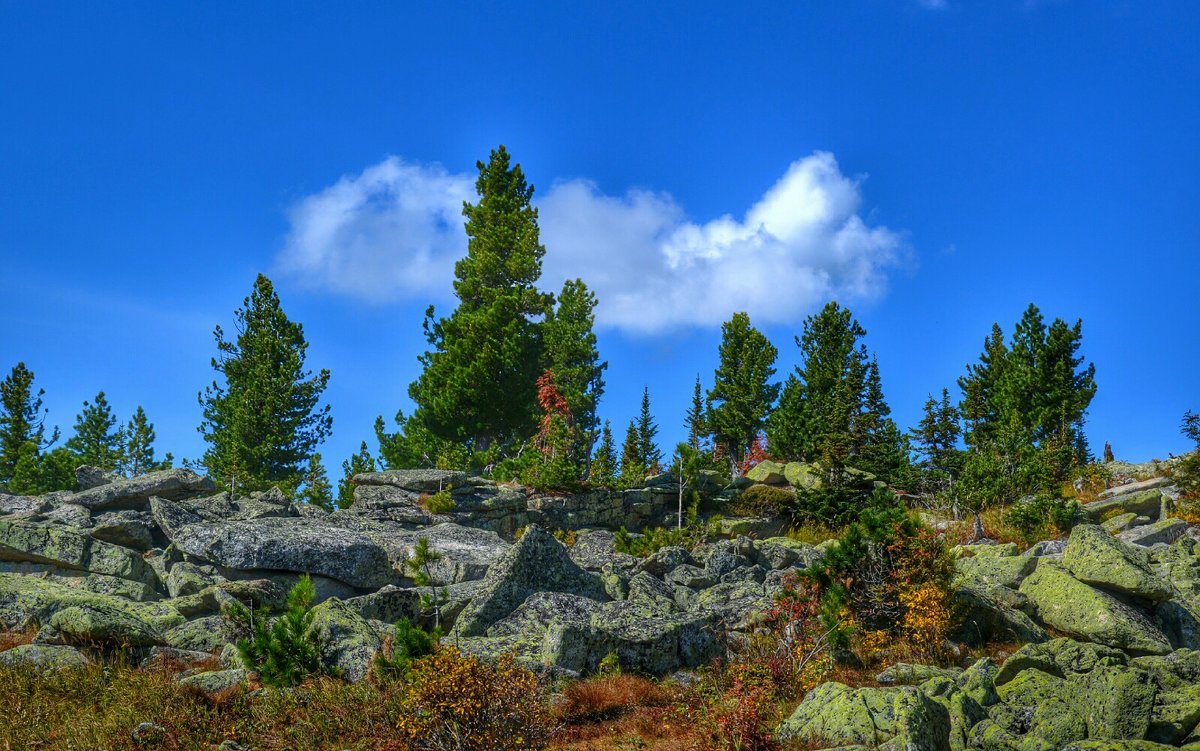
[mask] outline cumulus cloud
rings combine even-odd
[[[828,299],[871,300],[886,292],[888,272],[903,259],[903,236],[883,226],[870,226],[861,216],[860,180],[843,175],[832,153],[819,152],[795,162],[740,218],[728,214],[704,223],[690,222],[683,208],[668,194],[636,189],[621,196],[604,195],[593,182],[578,179],[556,182],[538,202],[542,239],[547,248],[542,284],[553,292],[567,278],[581,277],[597,294],[600,325],[649,334],[683,326],[716,326],[737,310],[746,310],[757,323],[793,323]],[[466,250],[460,206],[472,197],[472,178],[391,158],[298,203],[291,211],[292,229],[280,258],[280,265],[316,286],[378,300],[442,297],[449,288],[453,263]]]

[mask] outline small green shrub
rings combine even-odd
[[[855,521],[863,507],[871,502],[872,493],[846,487],[823,487],[815,489],[797,489],[795,497],[788,506],[795,526],[811,523],[837,528],[843,527]],[[885,490],[882,493],[892,496]]]
[[[406,618],[402,618],[394,625],[394,635],[385,641],[382,648],[376,655],[373,666],[373,675],[377,681],[388,682],[402,679],[408,674],[410,665],[413,660],[432,654],[442,635],[440,629],[435,629],[431,632],[414,625]]]
[[[304,574],[289,593],[286,613],[271,620],[264,611],[250,610],[236,602],[224,611],[227,623],[235,634],[242,634],[237,643],[238,652],[246,668],[257,673],[264,684],[275,686],[295,686],[309,676],[321,674],[323,670],[319,655],[320,643],[311,630],[312,618],[311,606],[315,596],[315,589],[309,576]]]
[[[1004,514],[1004,521],[1021,534],[1025,542],[1029,544],[1046,537],[1057,537],[1066,533],[1082,519],[1083,512],[1079,502],[1044,494],[1040,494],[1029,499],[1014,503]]]
[[[758,484],[748,488],[737,497],[732,506],[732,510],[736,514],[744,516],[756,516],[775,517],[796,504],[796,497],[795,493],[785,488]]]
[[[456,510],[456,503],[453,498],[449,489],[444,489],[424,499],[423,504],[426,510],[435,515],[447,513]]]
[[[703,523],[694,520],[682,528],[666,528],[660,527],[648,530],[641,534],[631,534],[622,526],[615,535],[614,546],[618,552],[640,557],[646,557],[665,547],[677,546],[691,549],[698,545],[720,537],[720,517],[715,516]]]

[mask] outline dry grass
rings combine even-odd
[[[14,631],[6,629],[0,629],[0,652],[6,651],[15,647],[32,643],[37,631],[35,630]]]
[[[644,677],[625,674],[602,676],[568,684],[556,706],[558,716],[568,724],[612,719],[639,708],[671,706],[679,697],[679,692],[671,690],[663,684],[654,682]]]

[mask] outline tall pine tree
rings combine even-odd
[[[42,398],[45,392],[41,388],[34,394],[33,387],[34,373],[26,367],[25,362],[19,362],[0,384],[0,484],[8,484],[24,452],[26,456],[26,465],[35,460],[38,454],[58,440],[59,432],[56,427],[50,435],[46,435],[45,420],[48,410],[42,409]],[[24,448],[28,442],[33,445],[32,452]]]
[[[605,420],[601,432],[600,441],[591,464],[589,479],[593,485],[608,487],[616,486],[618,463],[610,421]]]
[[[641,487],[648,473],[648,468],[645,463],[637,424],[635,420],[630,420],[623,446],[620,467],[620,484],[624,487]]]
[[[170,468],[173,459],[169,451],[162,462],[156,461],[154,445],[156,436],[153,424],[149,422],[143,407],[139,405],[134,414],[123,430],[123,442],[122,459],[119,469],[128,476],[132,477],[156,470]]]
[[[716,443],[723,448],[734,476],[745,454],[759,433],[779,394],[780,386],[770,382],[776,372],[774,365],[778,351],[763,334],[750,325],[749,315],[739,312],[722,325],[722,339],[719,349],[719,364],[714,374],[714,385],[707,395],[708,410],[706,423]]]
[[[257,489],[276,486],[291,494],[303,481],[308,461],[333,428],[329,405],[318,406],[331,374],[324,369],[315,374],[305,370],[307,344],[301,325],[287,319],[271,281],[260,273],[242,307],[235,312],[237,336],[230,342],[219,325],[214,332],[219,354],[211,362],[224,383],[214,382],[197,397],[203,407],[203,421],[198,429],[209,446],[201,461],[218,483],[241,489]]]
[[[647,473],[661,471],[662,453],[656,442],[658,431],[658,427],[651,413],[648,386],[645,386],[642,399],[640,412],[637,422],[637,444],[640,463]]]
[[[697,374],[694,387],[691,404],[686,414],[685,421],[685,427],[688,432],[688,444],[696,452],[700,452],[704,441],[709,434],[709,430],[706,421],[706,412],[703,391],[699,374]]]
[[[580,279],[566,281],[558,297],[557,305],[548,316],[542,328],[548,369],[553,371],[555,386],[566,400],[576,428],[583,439],[582,455],[590,455],[592,446],[598,434],[597,404],[604,390],[603,373],[609,363],[600,361],[594,329],[596,297]]]
[[[494,445],[523,440],[535,431],[538,413],[535,382],[542,372],[543,344],[537,319],[550,313],[553,297],[536,289],[545,249],[540,243],[536,209],[530,204],[534,188],[528,185],[519,165],[511,165],[508,151],[502,146],[492,152],[488,163],[478,162],[477,203],[464,205],[468,243],[467,256],[456,263],[454,289],[459,304],[448,317],[436,319],[432,305],[427,312],[424,331],[431,348],[419,358],[424,370],[408,391],[418,408],[412,418],[440,438],[460,442],[473,451],[485,452]]]
[[[343,477],[339,484],[337,505],[341,509],[349,508],[354,500],[353,494],[354,486],[351,481],[355,475],[377,471],[377,465],[368,448],[366,441],[362,441],[358,452],[350,457],[342,463]]]
[[[321,455],[317,453],[311,456],[304,474],[303,487],[298,493],[300,500],[329,512],[334,511],[333,489],[323,464]]]
[[[77,415],[74,428],[75,433],[66,443],[66,448],[75,454],[78,463],[111,471],[116,469],[123,459],[124,432],[118,427],[118,420],[113,414],[104,392],[100,391],[95,398],[94,403],[84,402],[82,412]]]

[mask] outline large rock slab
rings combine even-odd
[[[607,600],[602,581],[595,575],[584,571],[571,560],[564,545],[538,526],[530,526],[522,538],[502,555],[488,571],[477,594],[458,619],[456,627],[462,636],[483,636],[488,627],[510,614],[531,595],[537,592],[566,592],[598,600]]]
[[[355,607],[334,597],[313,608],[310,633],[317,637],[320,644],[320,654],[323,665],[329,670],[349,681],[356,682],[364,679],[369,673],[372,661],[382,644],[379,634],[360,614]]]
[[[106,575],[154,586],[158,585],[158,576],[136,551],[96,539],[83,531],[54,525],[41,526],[18,521],[0,521],[0,561],[7,561],[49,564],[57,567]]]
[[[1068,635],[1135,653],[1164,654],[1172,650],[1167,638],[1146,616],[1107,593],[1076,580],[1064,569],[1052,562],[1042,562],[1034,573],[1022,582],[1020,589],[1033,603],[1042,622]]]
[[[399,578],[382,546],[364,534],[328,524],[319,519],[299,518],[263,518],[243,521],[192,524],[175,532],[174,544],[182,553],[205,562],[240,571],[278,571],[321,575],[360,589],[377,589]]]
[[[357,486],[390,486],[413,492],[435,493],[453,486],[460,486],[466,483],[468,478],[466,473],[458,471],[430,469],[406,469],[404,470],[389,470],[378,472],[357,474],[352,479],[352,483]]]
[[[1168,518],[1149,525],[1134,527],[1118,534],[1119,539],[1134,544],[1147,547],[1158,544],[1168,544],[1174,542],[1184,536],[1188,529],[1188,525],[1185,521],[1175,518]]]
[[[412,531],[398,532],[383,536],[377,536],[368,531],[368,535],[378,540],[387,550],[393,561],[398,567],[411,558],[421,538],[427,539],[430,549],[441,555],[441,559],[429,566],[434,584],[443,585],[483,579],[488,570],[511,545],[494,532],[447,522]]]
[[[822,743],[828,745],[864,745],[873,748],[918,749],[922,751],[949,751],[950,717],[946,708],[928,697],[914,687],[853,689],[841,683],[824,683],[809,693],[789,718],[778,727],[777,735],[780,740]]]
[[[81,667],[87,664],[87,658],[79,651],[73,647],[64,645],[27,644],[18,646],[0,653],[0,665],[11,666],[32,666],[42,672]]]
[[[150,498],[156,496],[170,500],[185,497],[212,490],[216,487],[211,480],[187,469],[170,469],[151,473],[130,479],[122,479],[69,495],[63,499],[65,503],[82,506],[91,510],[143,509],[148,506]]]
[[[1062,560],[1063,565],[1078,581],[1118,593],[1158,601],[1169,600],[1174,592],[1169,583],[1153,571],[1149,556],[1145,550],[1114,538],[1101,527],[1092,525],[1078,525],[1071,532]]]

